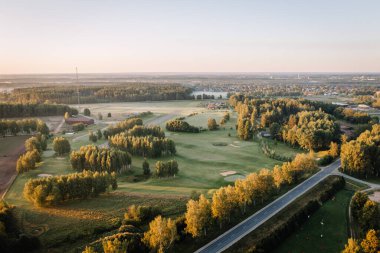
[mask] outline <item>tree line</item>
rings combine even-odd
[[[267,169],[263,169],[256,173],[249,174],[246,178],[237,180],[233,186],[222,187],[215,191],[210,202],[202,194],[198,200],[190,200],[187,204],[187,210],[185,214],[186,231],[194,237],[200,237],[205,235],[210,225],[214,219],[218,221],[221,227],[225,223],[230,221],[231,216],[240,213],[244,214],[249,206],[269,200],[280,189],[286,185],[291,185],[298,182],[307,175],[314,172],[318,167],[312,155],[308,154],[298,154],[292,162],[285,163],[281,166],[275,166],[273,172]]]
[[[120,172],[126,169],[131,163],[131,157],[128,153],[121,150],[110,148],[101,148],[97,146],[91,145],[83,146],[77,151],[72,151],[70,157],[70,161],[72,168],[78,171],[87,170],[101,172]]]
[[[361,134],[356,140],[352,140],[348,142],[342,144],[341,149],[341,168],[343,172],[350,174],[356,175],[362,177],[374,176],[379,177],[380,175],[380,124],[373,125],[371,130],[367,130]]]
[[[171,120],[167,122],[166,123],[166,130],[174,132],[184,132],[199,133],[200,131],[201,130],[197,127],[191,125],[187,122],[182,120],[176,119],[175,120]]]
[[[4,137],[7,135],[13,135],[15,136],[20,133],[27,134],[31,134],[32,132],[36,132],[36,131],[46,135],[50,134],[49,133],[49,129],[46,124],[46,123],[39,119],[24,119],[20,120],[0,120],[0,135]]]
[[[152,157],[159,157],[163,155],[172,155],[176,154],[176,150],[174,141],[167,138],[162,138],[151,136],[130,136],[126,133],[122,133],[109,137],[108,141],[110,147],[118,148],[119,149],[128,152],[133,155]]]
[[[69,115],[74,115],[78,114],[77,109],[69,107],[70,106],[60,104],[42,103],[16,103],[10,102],[8,103],[0,103],[0,118],[26,117],[45,116],[60,116],[67,112],[71,114]]]
[[[78,90],[81,103],[96,103],[119,102],[153,101],[192,99],[191,93],[191,89],[178,84],[142,83],[124,83],[126,84],[102,86],[51,86],[24,88],[16,88],[9,94],[3,94],[3,99],[7,101],[12,101],[20,103],[44,103],[47,101],[62,104],[74,104],[78,103]]]
[[[105,130],[103,131],[103,135],[106,139],[110,136],[112,136],[125,131],[131,129],[135,126],[140,125],[140,126],[143,125],[143,122],[141,118],[131,118],[119,122],[114,125],[110,126]]]
[[[84,172],[65,175],[48,177],[36,179],[29,179],[24,186],[23,194],[26,199],[36,206],[48,206],[55,205],[67,200],[78,199],[85,199],[89,197],[95,197],[102,193],[106,192],[111,186],[113,190],[117,189],[116,173],[83,171]]]
[[[365,124],[369,123],[372,119],[369,114],[364,112],[355,111],[352,109],[339,107],[334,111],[334,115],[338,118],[343,119],[351,123],[356,124]]]

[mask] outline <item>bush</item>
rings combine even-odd
[[[318,162],[319,165],[321,166],[325,166],[331,163],[334,159],[331,155],[326,155],[322,157]]]
[[[81,131],[85,129],[85,125],[82,123],[77,123],[72,125],[72,130],[76,132]]]
[[[87,108],[85,108],[83,113],[84,113],[85,116],[90,116],[91,114],[90,110]]]

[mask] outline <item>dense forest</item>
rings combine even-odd
[[[123,84],[104,86],[72,86],[68,87],[60,86],[36,87],[28,88],[19,88],[15,89],[9,94],[1,94],[2,98],[7,101],[22,103],[41,103],[50,102],[66,104],[78,104],[78,92],[79,90],[80,103],[95,103],[118,102],[152,101],[174,100],[193,99],[190,95],[192,91],[191,89],[178,84],[168,84],[134,83]]]
[[[47,116],[63,116],[67,111],[70,115],[74,115],[78,114],[77,109],[69,107],[70,106],[58,104],[38,103],[0,103],[0,118],[27,117],[31,117],[40,116],[38,117]]]

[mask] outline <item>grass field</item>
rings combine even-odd
[[[304,224],[294,233],[281,244],[274,252],[277,253],[295,253],[308,252],[312,253],[327,252],[340,252],[344,247],[347,242],[348,236],[348,209],[349,203],[355,191],[365,189],[366,186],[350,180],[346,180],[346,185],[344,189],[339,191],[332,200],[327,201],[319,210],[312,215],[308,221]]]
[[[143,159],[139,157],[132,157],[132,169],[118,176],[118,189],[98,198],[79,201],[72,201],[53,208],[36,208],[32,206],[23,198],[22,193],[25,182],[31,178],[36,178],[43,173],[57,175],[73,173],[68,156],[56,158],[50,142],[37,169],[18,176],[6,197],[8,202],[17,206],[16,215],[25,233],[39,235],[44,248],[56,248],[66,251],[74,247],[83,245],[100,237],[104,231],[110,231],[116,227],[127,208],[133,204],[156,205],[161,206],[166,216],[175,216],[184,212],[186,202],[191,192],[195,190],[210,194],[217,188],[228,183],[220,173],[224,171],[234,170],[240,175],[245,175],[265,167],[271,169],[282,162],[268,158],[261,151],[258,142],[251,141],[247,142],[241,141],[237,138],[235,128],[236,116],[231,111],[231,120],[217,131],[206,131],[198,134],[165,132],[167,136],[175,141],[178,155],[171,157],[162,157],[158,159],[148,159],[152,171],[157,160],[177,159],[179,166],[179,174],[173,178],[159,179],[154,177],[148,178],[143,177],[141,167]],[[152,111],[154,115],[149,115],[143,119],[148,125],[151,121],[164,128],[167,117],[185,117],[190,124],[207,128],[207,120],[210,116],[219,122],[225,111],[208,111],[195,101],[179,101],[177,102],[128,103],[85,105],[80,108],[88,107],[94,116],[100,111],[105,119],[73,135],[63,135],[70,140],[72,150],[78,149],[80,146],[89,144],[88,135],[89,130],[103,129],[112,122],[123,119],[124,116],[132,112]],[[289,156],[294,156],[299,151],[281,143],[274,144],[270,139],[270,144],[278,153]],[[108,112],[112,112],[112,119],[105,118]],[[192,112],[198,112],[196,116],[186,117]],[[104,143],[102,138],[96,145]]]

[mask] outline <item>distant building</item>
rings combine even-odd
[[[90,125],[94,124],[94,119],[81,115],[76,115],[78,116],[74,116],[67,119],[65,119],[65,122],[70,125],[77,124],[77,123],[81,123],[85,125]]]

